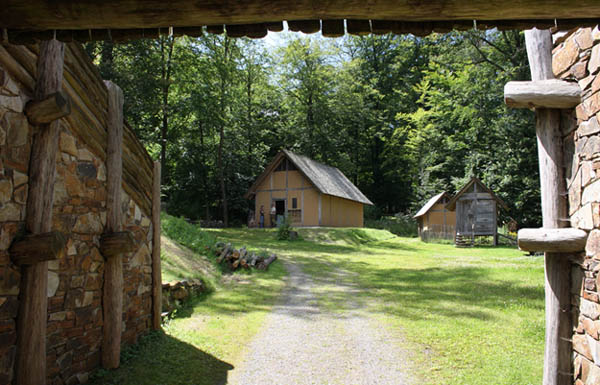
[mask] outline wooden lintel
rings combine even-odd
[[[485,0],[433,0],[416,2],[408,0],[370,0],[367,7],[363,2],[343,0],[316,1],[308,0],[287,1],[283,0],[232,0],[225,2],[218,0],[192,1],[186,0],[146,0],[142,5],[137,1],[116,1],[104,2],[92,1],[18,0],[3,0],[0,16],[0,25],[8,29],[69,30],[136,28],[153,28],[226,24],[247,24],[287,20],[334,19],[368,19],[417,21],[486,20],[508,20],[517,21],[525,19],[592,19],[600,17],[600,3],[596,0],[578,0],[575,7],[574,2],[538,0],[505,0],[501,2]]]
[[[573,108],[581,102],[581,89],[577,83],[554,79],[549,80],[527,81],[512,81],[505,84],[504,93],[505,102],[508,107],[517,108],[547,108],[562,109]]]
[[[136,243],[133,234],[129,231],[119,231],[121,232],[106,233],[101,236],[100,241],[100,252],[106,259],[130,252],[134,251],[136,247]]]
[[[519,230],[518,235],[518,245],[521,250],[532,252],[574,253],[584,251],[588,235],[586,231],[574,228],[556,228],[552,229],[542,228],[528,228]]]
[[[29,265],[41,262],[59,259],[63,256],[66,243],[66,239],[64,235],[57,231],[38,234],[30,234],[15,242],[11,246],[9,250],[10,255],[13,262],[18,265]]]
[[[68,95],[63,91],[59,91],[50,95],[46,98],[42,100],[33,100],[28,103],[25,108],[25,113],[30,123],[34,125],[46,124],[66,116],[70,114],[71,110],[71,104]]]

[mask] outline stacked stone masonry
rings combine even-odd
[[[573,352],[573,383],[577,385],[600,385],[600,216],[600,46],[600,30],[596,27],[576,30],[554,34],[555,46],[553,53],[553,70],[556,77],[568,81],[577,82],[582,90],[582,101],[574,111],[563,111],[561,126],[564,135],[565,155],[565,173],[568,187],[569,213],[571,226],[589,231],[589,235],[585,252],[572,258],[571,283],[573,324],[574,328],[572,340]]]
[[[90,373],[100,365],[103,328],[102,293],[104,281],[104,259],[99,250],[99,240],[106,224],[106,168],[103,158],[104,154],[95,152],[79,134],[86,127],[75,127],[66,119],[60,119],[59,153],[57,157],[52,229],[61,231],[68,239],[63,258],[49,263],[48,281],[47,358],[47,384],[77,384],[87,382]],[[16,80],[9,69],[4,68],[0,60],[0,384],[10,384],[14,379],[14,365],[16,350],[16,319],[19,307],[20,281],[20,268],[11,262],[8,250],[12,242],[24,233],[24,224],[28,187],[29,161],[34,127],[29,125],[22,108],[31,97],[31,89]],[[133,200],[125,187],[122,192],[123,229],[133,232],[136,242],[136,251],[123,256],[124,291],[122,344],[131,344],[151,327],[152,290],[151,265],[152,235],[150,212],[141,208],[148,206]],[[124,152],[140,151],[138,149],[124,148]]]

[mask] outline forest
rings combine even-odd
[[[533,112],[526,110],[510,110],[503,103],[503,87],[509,80],[528,80],[529,74],[523,31],[468,31],[418,37],[411,35],[348,36],[337,39],[284,32],[268,39],[254,40],[207,34],[197,38],[165,36],[121,44],[106,42],[88,43],[85,47],[104,77],[122,87],[125,97],[125,117],[152,156],[162,162],[163,199],[168,213],[192,219],[220,219],[229,227],[243,224],[254,205],[242,196],[271,159],[283,147],[341,169],[375,205],[364,212],[369,219],[392,214],[412,214],[433,195],[443,191],[454,193],[472,176],[477,176],[508,204],[510,211],[501,213],[502,219],[514,218],[521,228],[540,226],[539,177]]]

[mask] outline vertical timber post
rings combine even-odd
[[[565,254],[545,252],[545,298],[546,320],[545,348],[543,385],[567,385],[572,383],[571,364],[571,324],[569,291],[570,287],[570,262]],[[565,227],[566,223],[560,219],[567,218],[567,202],[563,196],[566,189],[562,165],[563,151],[560,127],[560,109],[536,109],[536,129],[540,174],[543,222],[543,228],[556,228]],[[525,32],[526,45],[532,80],[545,80],[554,78],[552,70],[552,38],[549,30],[532,29]]]
[[[48,261],[44,261],[23,266],[19,309],[17,323],[16,385],[46,385],[46,342]],[[33,141],[29,170],[29,186],[26,216],[26,229],[31,235],[51,232],[56,160],[60,127],[58,120],[49,123],[38,126]],[[39,101],[62,89],[65,44],[54,40],[40,42],[40,51],[37,62],[37,78],[34,98]]]
[[[152,295],[153,299],[152,312],[152,325],[153,329],[157,330],[161,329],[162,295],[161,260],[160,261],[161,243],[160,235],[161,233],[160,220],[161,198],[160,194],[161,184],[161,163],[155,160],[154,165],[153,181],[152,204],[152,227],[153,231],[152,264]]]
[[[106,165],[107,169],[107,217],[105,233],[109,234],[119,232],[122,227],[121,192],[122,178],[122,152],[123,130],[123,94],[121,88],[106,80],[105,84],[108,90],[107,147]],[[110,256],[104,255],[105,261],[103,297],[103,310],[104,320],[102,350],[102,364],[104,368],[115,368],[119,367],[122,327],[123,299],[123,277],[122,254],[118,253]]]

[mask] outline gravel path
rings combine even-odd
[[[273,309],[262,329],[252,342],[243,362],[230,373],[228,384],[249,385],[301,385],[305,384],[382,385],[388,384],[399,385],[409,384],[406,352],[400,348],[402,341],[396,336],[392,335],[365,311],[351,301],[353,291],[357,290],[341,272],[335,282],[327,283],[335,286],[335,290],[347,294],[351,310],[333,313],[319,307],[314,293],[315,283],[297,264],[286,262],[289,273],[288,282],[282,296],[282,302]]]

